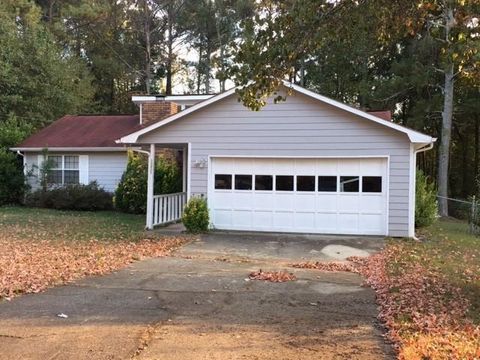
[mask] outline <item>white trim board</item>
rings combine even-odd
[[[41,152],[46,149],[50,152],[127,152],[128,149],[125,147],[42,147],[44,148],[36,147],[15,147],[9,149],[13,151],[34,152]]]
[[[406,134],[411,142],[413,143],[426,145],[435,142],[436,139],[416,131],[380,118],[373,115],[337,101],[321,95],[284,80],[283,85],[287,88],[293,90],[317,100],[376,123]],[[209,105],[232,95],[236,92],[236,87],[200,102],[185,110],[135,132],[123,137],[116,141],[117,143],[132,144],[136,143],[141,135],[143,135],[188,115]]]

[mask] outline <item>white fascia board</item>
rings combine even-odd
[[[333,106],[359,116],[385,126],[407,134],[407,135],[412,143],[429,144],[435,141],[436,139],[416,131],[383,119],[340,102],[318,94],[302,87],[291,83],[287,81],[284,81],[284,86],[292,89],[298,92]]]
[[[188,115],[209,105],[215,102],[225,98],[235,93],[235,87],[225,92],[211,97],[205,100],[200,102],[185,110],[173,115],[168,117],[161,121],[153,124],[126,136],[123,137],[116,141],[116,143],[133,144],[137,142],[139,136],[140,136],[154,130],[183,117]]]
[[[198,102],[206,100],[216,95],[210,95],[179,95],[157,96],[132,96],[132,100],[135,104],[139,104],[147,102],[168,101],[176,103],[181,105],[184,104],[188,105],[192,104],[192,105]]]
[[[157,100],[156,96],[132,96],[132,102],[137,103],[149,102],[153,102]]]
[[[79,152],[126,152],[128,148],[122,147],[42,147],[15,147],[9,149],[13,151],[34,152],[40,152],[46,149],[50,152],[74,152],[72,151]]]

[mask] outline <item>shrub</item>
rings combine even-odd
[[[87,211],[110,210],[113,208],[113,195],[102,188],[95,182],[85,185],[77,184],[60,187],[45,191],[40,189],[27,195],[26,200],[26,205],[35,207],[50,208],[60,210],[74,210]]]
[[[188,232],[193,233],[207,232],[209,223],[209,215],[207,203],[205,199],[198,197],[192,197],[188,202],[185,207],[184,212],[182,216],[182,221]]]
[[[415,227],[425,227],[433,224],[436,220],[438,212],[436,194],[435,188],[433,184],[428,182],[428,179],[421,170],[418,170],[416,176],[416,196],[415,219]]]
[[[147,192],[148,160],[144,154],[129,152],[127,168],[123,175],[115,193],[115,207],[122,211],[130,213],[146,213]],[[164,194],[180,192],[182,188],[182,180],[178,166],[176,162],[162,158],[156,158],[154,194]]]
[[[120,210],[129,213],[146,213],[147,189],[147,177],[148,165],[146,157],[141,154],[135,153],[130,151],[128,154],[128,161],[126,170],[122,176],[119,184],[115,192],[115,200],[114,198],[115,207]]]
[[[22,202],[27,187],[24,174],[19,160],[15,154],[6,150],[0,149],[0,205],[11,204]]]

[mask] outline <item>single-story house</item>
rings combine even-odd
[[[141,129],[148,124],[162,119],[198,102],[210,97],[201,95],[183,96],[179,95],[164,97],[158,95],[145,102],[142,97],[132,97],[136,103],[139,98],[140,115],[66,115],[34,134],[12,149],[23,156],[25,172],[29,174],[28,180],[31,187],[35,189],[39,187],[39,170],[43,161],[45,148],[48,156],[53,162],[54,166],[51,171],[50,179],[51,185],[86,184],[95,181],[104,189],[111,192],[115,190],[126,168],[127,160],[127,147],[116,142],[120,137]]]
[[[100,159],[102,172],[110,172],[116,162],[102,157],[114,147],[113,154],[122,153],[122,162],[117,167],[124,169],[126,160],[125,149],[129,147],[149,154],[149,166],[146,226],[149,230],[155,226],[180,219],[183,207],[190,196],[201,196],[207,199],[213,228],[230,230],[369,235],[385,235],[399,237],[414,237],[416,154],[433,148],[434,138],[394,123],[386,113],[368,113],[320,95],[296,85],[285,82],[280,92],[288,92],[287,101],[275,104],[272,98],[261,111],[252,111],[242,105],[233,89],[214,96],[186,97],[188,103],[181,103],[180,97],[134,96],[132,100],[140,106],[140,115],[132,120],[136,128],[119,135],[113,143],[109,140],[108,151],[90,148],[86,181],[96,180],[105,186],[95,171],[96,158]],[[160,149],[173,149],[182,155],[184,192],[178,194],[156,195],[153,190],[155,157]],[[86,130],[80,125],[71,130],[70,142],[76,145],[75,150],[68,146],[69,142],[56,143],[54,150],[63,156],[74,154],[86,155],[77,145]],[[27,165],[38,161],[39,152],[46,144],[52,152],[52,144],[33,142],[35,135],[14,149],[24,152]],[[108,189],[114,189],[122,171],[118,170]],[[113,141],[115,125],[110,125],[109,139]],[[64,158],[62,167],[66,172],[68,159]],[[166,109],[176,109],[167,114]],[[81,168],[79,177],[83,178]]]
[[[185,193],[161,196],[153,194],[153,171],[149,171],[149,184],[147,210],[147,228],[180,218],[184,201],[193,195],[207,197],[212,226],[217,229],[309,233],[376,235],[414,237],[416,154],[432,148],[436,139],[379,117],[385,114],[371,114],[320,95],[299,86],[285,82],[280,92],[289,92],[287,101],[274,104],[271,98],[261,111],[251,111],[239,103],[235,88],[202,101],[182,111],[120,138],[118,143],[150,149],[149,167],[153,170],[156,148],[185,149],[184,173]],[[145,96],[144,101],[153,101]]]

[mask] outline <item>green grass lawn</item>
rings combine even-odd
[[[46,209],[19,207],[0,207],[0,230],[14,232],[17,239],[38,240],[88,240],[111,241],[127,240],[136,241],[144,237],[145,215],[133,215],[110,211],[89,212],[69,211],[62,211]]]
[[[480,323],[480,238],[469,233],[467,223],[460,221],[449,219],[440,220],[430,227],[423,229],[419,232],[422,238],[422,242],[410,241],[406,246],[413,252],[407,260],[420,261],[429,268],[446,276],[450,283],[455,286],[460,288],[472,305],[469,315],[476,323]]]

